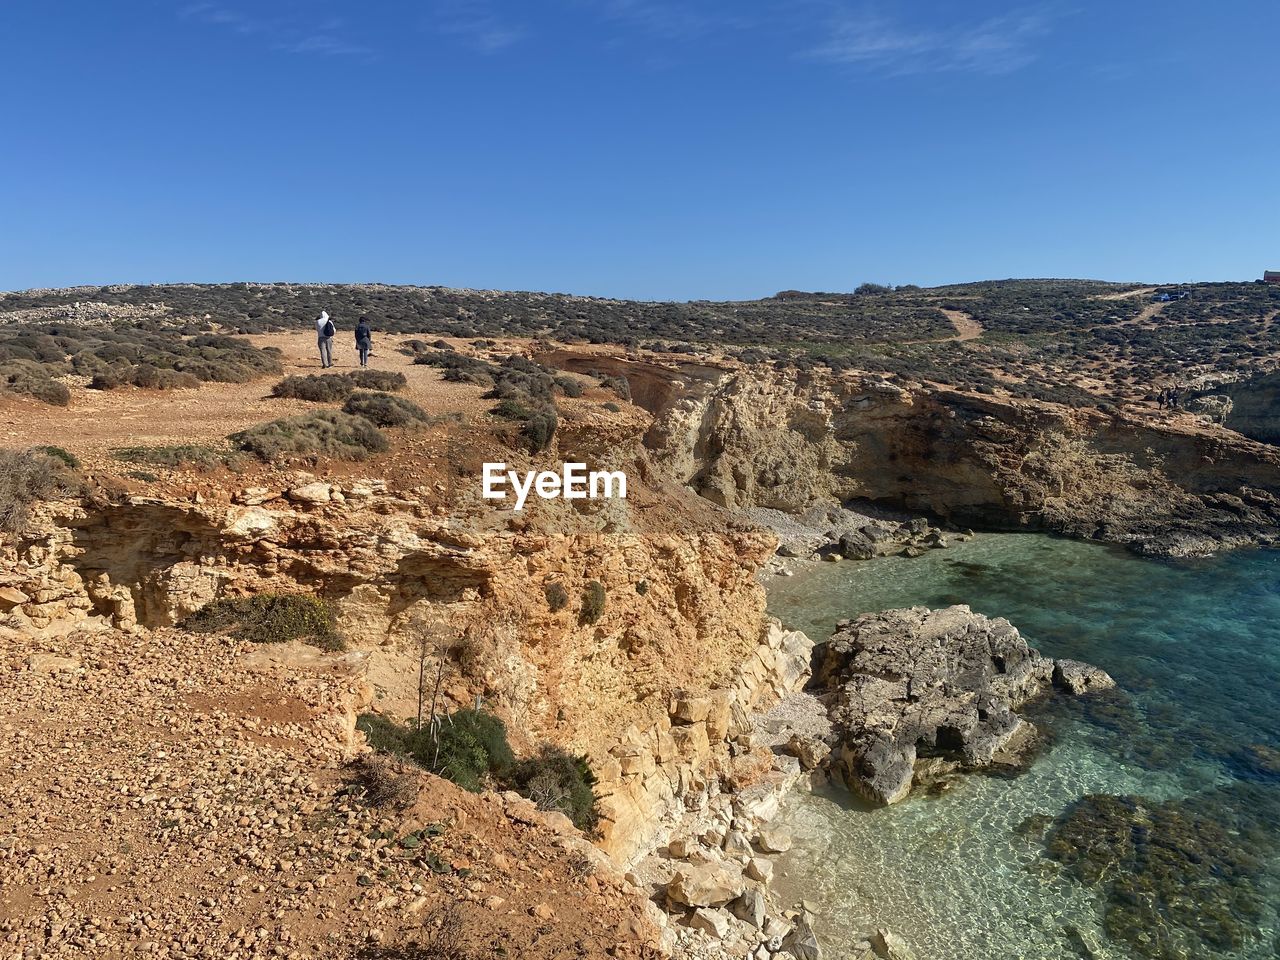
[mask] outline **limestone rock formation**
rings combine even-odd
[[[824,693],[839,745],[828,762],[852,790],[872,803],[888,805],[904,799],[917,779],[917,761],[934,757],[933,773],[1018,761],[1020,752],[1033,741],[1034,727],[1014,712],[1020,705],[1055,686],[1069,693],[1087,693],[1114,685],[1104,671],[1076,661],[1054,661],[1039,655],[1007,620],[988,618],[959,605],[937,610],[920,607],[887,611],[840,623],[830,642],[822,648],[814,679]]]
[[[814,503],[866,499],[970,527],[1047,530],[1074,537],[1122,544],[1142,553],[1167,556],[1198,556],[1247,544],[1272,544],[1280,540],[1280,450],[1227,432],[1181,422],[1153,423],[1143,418],[911,383],[900,387],[876,375],[813,376],[753,370],[725,371],[714,381],[703,380],[657,409],[648,439],[659,467],[715,502],[737,510],[766,508],[800,514]],[[1275,436],[1268,398],[1258,400],[1255,436]],[[854,534],[845,548],[850,556],[866,555],[870,545]]]

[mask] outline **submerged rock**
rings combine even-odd
[[[1007,620],[984,617],[961,605],[935,610],[922,607],[887,611],[840,623],[830,642],[821,648],[814,681],[827,691],[824,695],[839,745],[829,762],[852,790],[873,804],[889,805],[905,798],[917,780],[918,761],[929,758],[930,776],[937,779],[956,767],[973,768],[1021,764],[1034,740],[1035,728],[1013,711],[1024,703],[1057,687],[1072,694],[1107,689],[1115,684],[1103,670],[1075,661],[1054,661],[1039,655]]]
[[[1105,902],[1104,925],[1109,939],[1125,945],[1132,957],[1168,960],[1234,953],[1265,936],[1265,869],[1280,847],[1273,825],[1280,816],[1280,792],[1273,786],[1239,783],[1197,795],[1163,802],[1132,796],[1089,795],[1081,799],[1055,820],[1046,840],[1046,855],[1062,864],[1070,876],[1100,892]]]

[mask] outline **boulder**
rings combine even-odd
[[[918,608],[885,611],[841,623],[818,657],[814,680],[823,693],[838,746],[827,762],[853,791],[874,804],[889,805],[906,798],[915,781],[918,755],[950,769],[986,767],[996,763],[1016,765],[1024,761],[1035,738],[1035,729],[1015,712],[1022,704],[1055,688],[1074,693],[1106,688],[1112,681],[1103,671],[1074,661],[1051,661],[1034,650],[1007,620],[988,618],[960,605],[937,610]]]
[[[726,855],[733,858],[750,857],[753,851],[748,837],[741,830],[731,830],[727,835],[723,845],[723,849]]]
[[[750,879],[759,883],[767,885],[772,881],[773,865],[771,861],[757,857],[749,860],[744,869],[745,875]]]
[[[787,752],[798,759],[802,768],[806,771],[813,770],[821,766],[831,752],[831,747],[821,739],[806,736],[799,734],[792,734],[785,747]]]
[[[796,919],[792,929],[783,940],[782,949],[790,954],[798,960],[821,960],[823,954],[819,941],[806,916],[802,915]]]
[[[258,506],[278,496],[267,488],[259,486],[251,486],[240,491],[232,497],[235,503],[248,506]]]
[[[286,492],[286,496],[292,501],[310,505],[319,505],[331,502],[333,498],[331,485],[321,481],[317,481],[291,488]]]
[[[1057,659],[1054,666],[1053,679],[1054,686],[1073,695],[1081,695],[1115,688],[1115,682],[1105,671],[1086,663],[1068,659]]]
[[[846,534],[840,538],[839,543],[840,555],[847,559],[856,560],[864,560],[871,559],[877,555],[876,547],[869,537],[861,531]]]
[[[725,905],[742,893],[745,886],[740,866],[729,862],[719,862],[682,867],[675,872],[667,886],[667,897],[673,904],[692,907],[716,907]]]
[[[704,697],[697,697],[684,692],[679,692],[674,695],[670,708],[670,716],[673,723],[687,725],[702,723],[706,720],[711,709],[711,701]]]
[[[750,888],[729,904],[729,911],[737,918],[747,923],[756,929],[762,929],[767,912],[767,905],[764,895],[758,889]]]
[[[719,940],[725,940],[733,930],[734,926],[732,917],[722,909],[710,909],[704,908],[696,910],[688,920],[687,925],[691,928],[707,934]]]
[[[675,838],[668,843],[667,850],[667,855],[673,859],[686,859],[696,846],[693,841],[687,838]]]
[[[30,598],[20,590],[11,586],[0,587],[0,609],[7,610],[24,603],[28,602]]]
[[[28,667],[32,672],[41,674],[50,675],[75,672],[81,668],[81,661],[75,658],[63,657],[53,654],[44,653],[42,654],[32,654],[28,660]]]
[[[792,845],[792,835],[785,827],[777,826],[766,826],[760,830],[756,840],[756,847],[764,853],[770,853],[774,854],[783,853],[791,849]]]

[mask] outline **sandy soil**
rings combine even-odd
[[[374,805],[347,792],[354,775],[341,710],[346,690],[359,683],[361,655],[330,655],[302,646],[256,648],[244,642],[166,631],[142,637],[105,629],[61,638],[21,636],[4,629],[0,658],[0,957],[126,958],[391,958],[403,955],[383,948],[421,936],[455,907],[463,924],[462,938],[475,960],[646,957],[652,935],[640,895],[553,818],[546,818],[523,799],[468,794],[444,780],[401,767],[397,802]]]
[[[268,377],[246,384],[205,384],[194,390],[155,391],[129,387],[107,391],[89,390],[82,384],[70,384],[72,395],[70,407],[63,409],[5,393],[0,395],[0,445],[12,447],[51,444],[65,448],[93,465],[109,460],[112,448],[188,444],[224,446],[227,435],[265,421],[318,409],[314,403],[270,397],[270,387],[280,378]],[[430,412],[453,412],[474,417],[488,409],[479,387],[443,383],[438,368],[416,365],[396,348],[410,336],[378,337],[370,368],[404,373],[410,384],[404,394]],[[255,345],[280,348],[284,367],[282,376],[322,373],[314,336],[309,333],[278,333],[252,336]],[[338,338],[333,373],[359,369],[353,345]]]

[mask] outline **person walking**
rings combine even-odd
[[[371,326],[367,317],[362,316],[359,320],[355,329],[355,338],[361,367],[367,367],[372,344],[372,333]]]
[[[326,310],[322,312],[316,322],[318,345],[322,368],[328,368],[333,365],[332,356],[332,342],[337,330]]]

